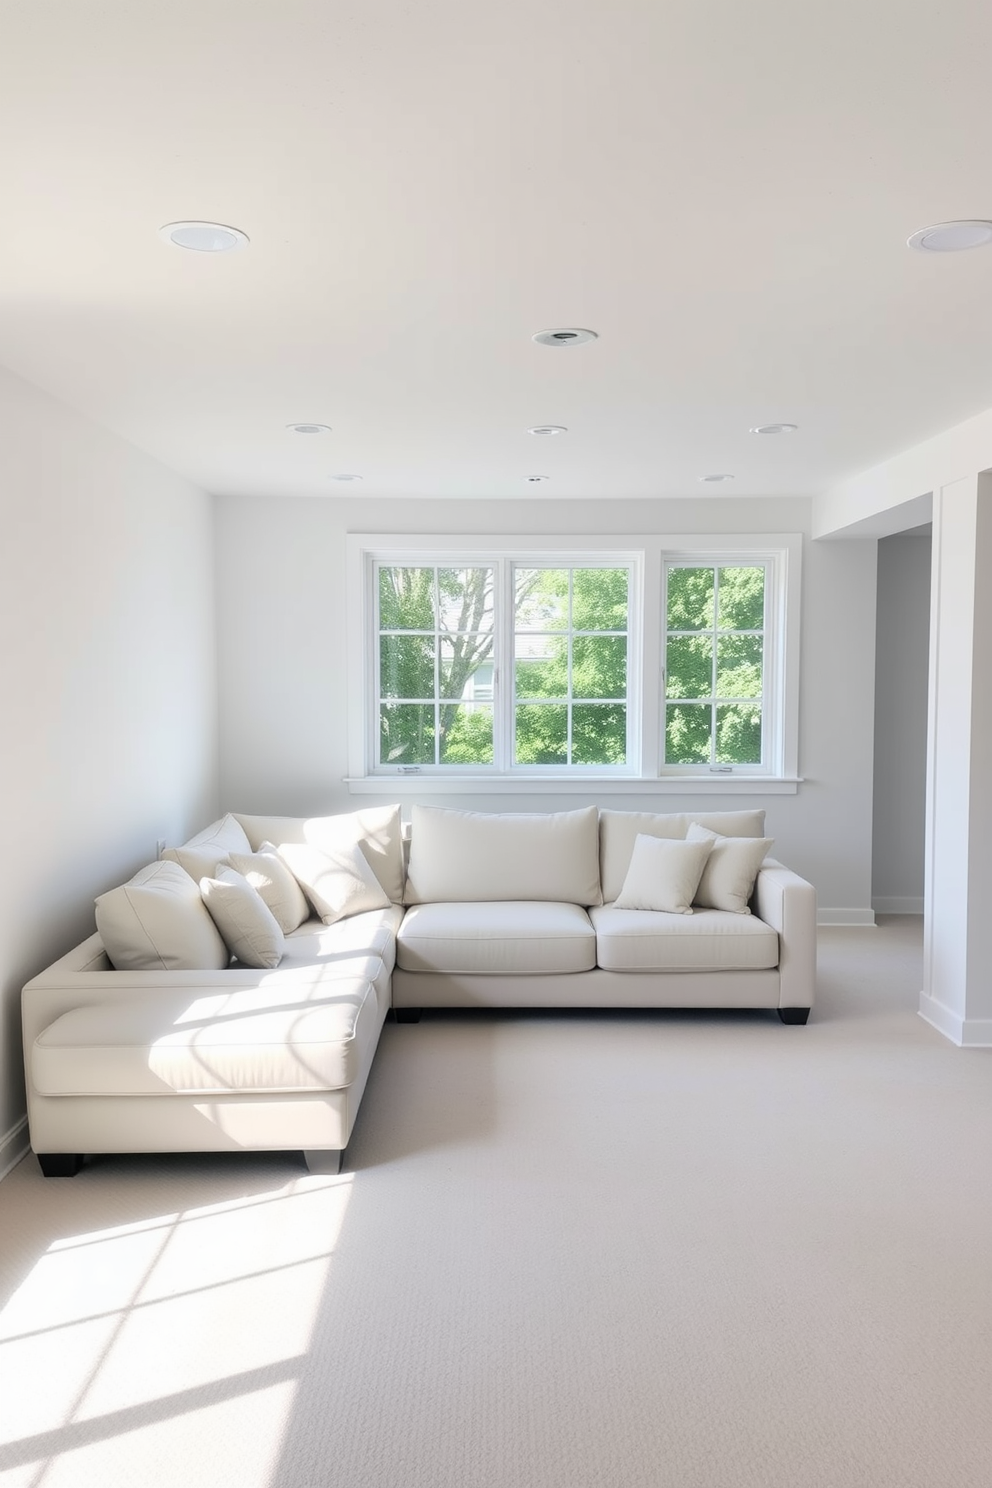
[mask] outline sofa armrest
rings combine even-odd
[[[290,963],[274,969],[254,969],[238,965],[222,970],[181,970],[116,971],[109,966],[99,935],[94,935],[28,982],[21,993],[23,1044],[27,1061],[36,1038],[59,1017],[78,1008],[119,1004],[132,1006],[137,1002],[155,1003],[164,996],[188,996],[190,1003],[265,990],[277,996],[298,995],[303,1002],[312,994],[332,993],[337,985],[343,985],[350,969],[348,962]],[[380,957],[355,956],[354,976],[362,976],[361,963]]]
[[[757,877],[752,903],[758,917],[778,932],[779,939],[780,1007],[813,1007],[816,977],[816,893],[812,885],[791,870],[773,860],[766,860]]]

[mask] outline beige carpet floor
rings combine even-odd
[[[987,1488],[992,1481],[992,1051],[955,1049],[916,1016],[921,954],[919,921],[891,920],[876,930],[824,930],[818,1007],[805,1029],[763,1013],[434,1015],[413,1026],[387,1026],[343,1176],[311,1178],[297,1156],[97,1158],[75,1180],[43,1180],[29,1157],[0,1186],[0,1483],[18,1488],[708,1488]]]

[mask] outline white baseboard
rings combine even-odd
[[[992,1019],[964,1019],[926,993],[921,993],[919,1013],[921,1017],[957,1046],[975,1048],[992,1047]]]
[[[0,1140],[0,1181],[4,1178],[29,1150],[27,1117],[23,1116]]]
[[[872,906],[876,914],[907,915],[922,915],[924,911],[924,900],[922,896],[890,896],[888,897],[873,897]]]
[[[844,926],[873,927],[875,923],[875,914],[873,909],[849,908],[827,908],[819,907],[817,913],[817,924],[823,926]]]

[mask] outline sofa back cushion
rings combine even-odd
[[[400,812],[398,804],[323,817],[287,817],[238,814],[237,818],[251,842],[251,850],[257,852],[265,840],[278,848],[287,843],[308,844],[331,856],[358,845],[391,904],[402,904],[404,875]]]
[[[158,861],[140,870],[130,881],[96,898],[96,924],[111,964],[118,970],[220,970],[229,966],[230,954],[202,900],[199,886],[182,867],[172,861]]]
[[[442,902],[525,901],[563,902],[586,906],[602,904],[599,876],[598,813],[594,806],[568,812],[541,814],[489,814],[414,805],[413,809],[409,869],[405,898],[407,904]]]
[[[763,809],[730,812],[685,812],[660,814],[603,810],[600,814],[600,860],[603,902],[612,904],[621,892],[630,864],[637,835],[647,835],[662,838],[685,838],[690,824],[696,822],[714,832],[726,837],[759,837],[763,835],[765,813]]]

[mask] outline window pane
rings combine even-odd
[[[670,698],[696,698],[712,696],[713,681],[712,672],[713,643],[711,636],[676,636],[669,638],[667,646],[666,673],[666,696]]]
[[[577,705],[573,708],[572,763],[584,765],[617,765],[626,763],[626,706],[621,704]]]
[[[751,704],[717,706],[717,736],[716,759],[720,764],[759,764],[761,760],[761,708]]]
[[[383,697],[416,698],[433,698],[435,689],[434,674],[434,639],[428,636],[394,636],[380,636],[380,692]]]
[[[435,759],[434,745],[435,729],[434,708],[432,704],[385,704],[380,707],[380,759],[383,764],[433,764]]]
[[[515,688],[517,699],[546,699],[565,700],[567,696],[567,659],[551,657],[517,662],[515,666]]]
[[[712,628],[714,620],[714,569],[699,567],[671,567],[668,572],[667,595],[667,629],[672,630],[696,630]]]
[[[560,704],[519,705],[516,710],[516,764],[567,764],[567,706]]]
[[[440,689],[442,697],[471,699],[480,697],[484,691],[487,702],[493,698],[492,634],[464,634],[441,639]]]
[[[728,635],[719,637],[718,644],[717,678],[716,693],[718,697],[733,698],[760,698],[762,694],[762,675],[763,641],[761,636]]]
[[[764,567],[742,566],[721,568],[719,572],[719,606],[718,627],[723,629],[761,630],[764,623]]]
[[[626,677],[627,637],[578,637],[573,638],[573,659],[572,696],[579,698],[621,698],[626,696]]]
[[[628,573],[627,569],[580,568],[573,570],[573,598],[572,625],[577,630],[626,630],[628,623]]]
[[[677,704],[666,707],[666,764],[693,764],[710,761],[710,748],[712,708],[707,704]]]
[[[440,762],[444,764],[492,764],[494,759],[493,738],[493,708],[487,704],[470,702],[440,708],[441,732],[439,748]]]
[[[568,623],[568,569],[545,569],[539,570],[516,568],[515,628],[519,630],[561,630],[566,628]]]
[[[438,570],[440,629],[447,632],[466,631],[491,631],[493,618],[493,569],[480,567],[459,569],[443,568]]]
[[[382,630],[408,629],[434,630],[434,568],[384,566],[379,568],[379,625]]]

